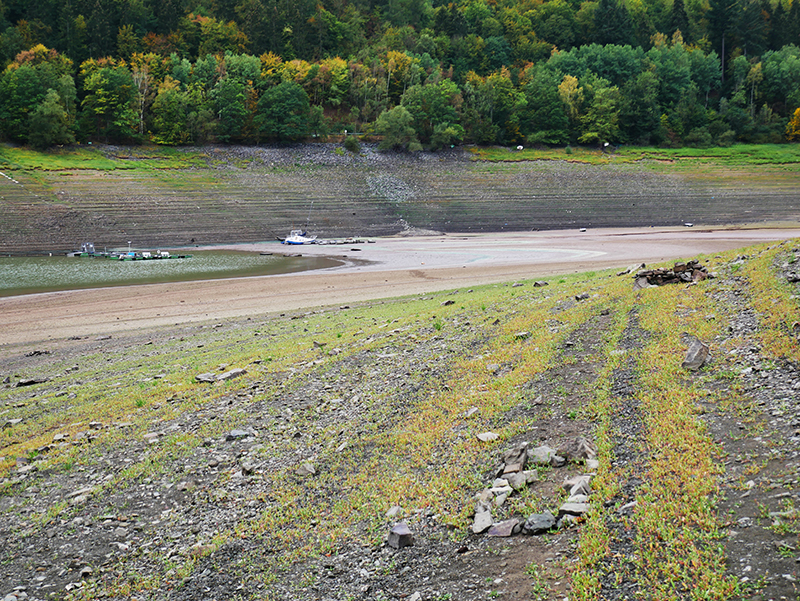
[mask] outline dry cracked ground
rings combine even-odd
[[[0,513],[0,599],[275,600],[797,599],[800,574],[800,354],[796,240],[700,259],[714,279],[634,290],[631,274],[600,273],[512,283],[297,313],[5,347],[0,358]],[[591,475],[586,509],[539,534],[513,533],[533,515],[559,512],[569,495],[562,483],[577,475]],[[528,446],[528,483],[509,491],[497,478],[504,454]],[[596,450],[596,461],[534,459],[535,448],[560,449],[582,437]],[[701,339],[711,352],[697,371],[683,368],[686,333]],[[495,522],[513,530],[473,531],[479,496]],[[411,533],[399,543],[388,535],[401,522]]]

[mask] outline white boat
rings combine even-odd
[[[301,230],[291,230],[290,235],[281,241],[284,244],[297,245],[308,244],[312,244],[316,243],[316,236],[308,236],[307,233]]]

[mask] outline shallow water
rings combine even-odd
[[[316,257],[288,257],[236,251],[186,251],[192,254],[191,258],[161,260],[131,261],[122,261],[103,258],[55,256],[49,257],[0,257],[0,297],[54,291],[154,283],[282,274],[332,267],[341,263],[331,259]]]

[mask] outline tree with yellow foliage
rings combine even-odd
[[[792,141],[796,141],[800,140],[800,108],[797,108],[794,112],[786,127],[786,133],[785,133],[787,140]]]

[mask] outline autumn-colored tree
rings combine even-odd
[[[29,50],[19,53],[13,62],[7,66],[0,79],[0,132],[9,139],[20,142],[28,141],[32,127],[49,127],[48,123],[54,123],[51,118],[54,114],[53,102],[58,103],[70,131],[74,122],[76,89],[71,73],[72,61],[57,52],[42,45],[36,45]],[[37,110],[44,119],[32,122],[29,117]],[[55,96],[50,95],[51,91],[57,92]],[[42,107],[46,99],[48,104]]]
[[[792,116],[787,125],[785,135],[787,140],[792,141],[800,141],[800,108],[796,108]]]

